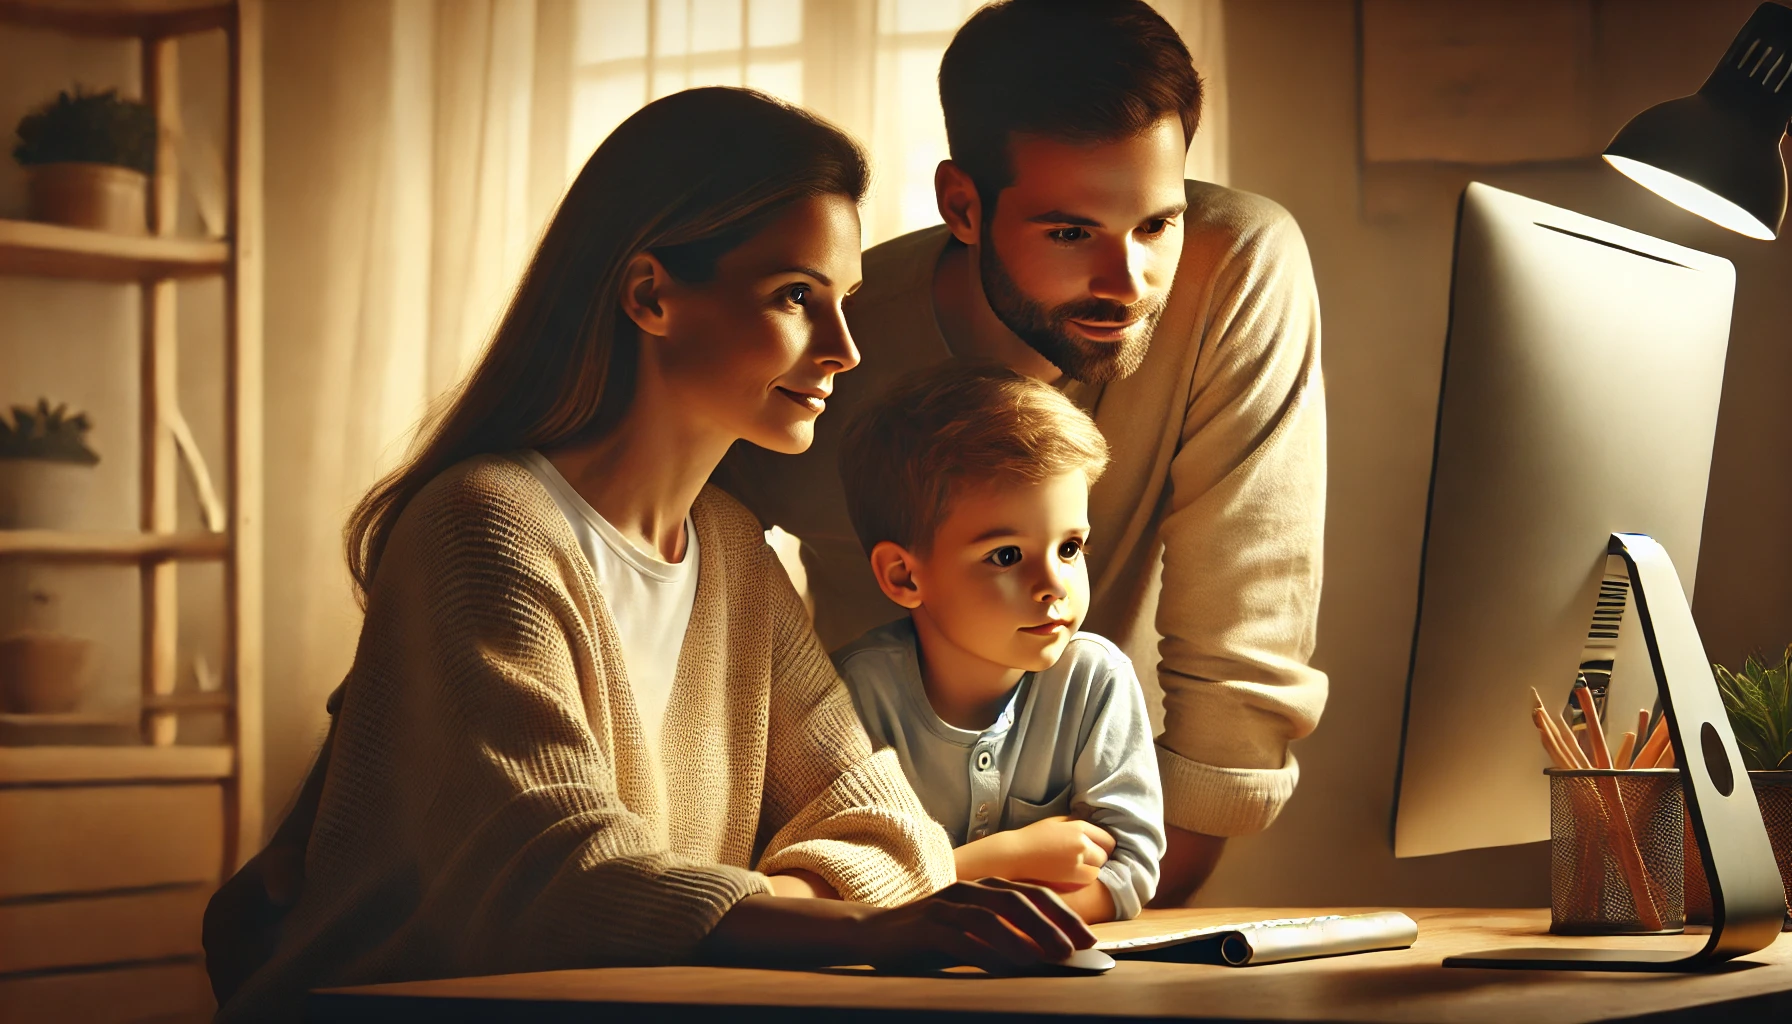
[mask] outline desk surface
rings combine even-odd
[[[594,969],[390,984],[320,992],[312,996],[310,1019],[325,1021],[607,1020],[618,1011],[657,1018],[804,1020],[905,1018],[924,1010],[950,1019],[1129,1018],[1247,1021],[1450,1022],[1501,1024],[1578,1024],[1591,1021],[1704,1019],[1714,1011],[1727,1021],[1792,1020],[1792,933],[1783,933],[1775,945],[1716,971],[1694,976],[1442,968],[1441,959],[1455,953],[1517,945],[1699,948],[1705,936],[1567,938],[1547,936],[1547,910],[1407,910],[1419,925],[1419,938],[1410,949],[1243,968],[1123,960],[1105,976],[993,978],[974,972],[918,977],[881,976],[864,969],[797,971],[691,967]],[[1304,909],[1149,911],[1137,921],[1098,926],[1103,940],[1223,922],[1349,911]]]

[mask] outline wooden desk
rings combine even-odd
[[[1489,1024],[1576,1024],[1591,1021],[1792,1021],[1792,933],[1760,953],[1705,975],[1626,975],[1442,968],[1445,955],[1508,945],[1700,946],[1703,935],[1642,939],[1549,937],[1547,910],[1408,910],[1420,926],[1418,942],[1411,949],[1245,968],[1124,961],[1105,976],[992,978],[971,971],[919,978],[879,976],[865,969],[797,971],[681,967],[596,969],[392,984],[321,992],[312,995],[311,1019],[322,1021],[587,1021],[626,1018],[790,1021],[907,1019],[923,1012],[950,1020],[1172,1019],[1241,1021],[1482,1022]],[[1322,910],[1223,910],[1148,911],[1139,921],[1100,926],[1103,939],[1212,923],[1333,912]]]

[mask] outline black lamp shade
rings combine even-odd
[[[1616,168],[1662,196],[1729,229],[1760,239],[1775,239],[1787,207],[1787,176],[1779,145],[1792,115],[1792,8],[1766,2],[1759,7],[1698,93],[1654,106],[1633,118],[1609,143],[1603,155]]]

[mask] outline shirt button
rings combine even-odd
[[[978,771],[985,771],[989,770],[993,762],[993,758],[991,754],[987,749],[977,751],[975,759],[975,764]]]
[[[981,827],[974,830],[973,835],[974,837],[979,839],[985,837],[987,833],[987,829]]]
[[[988,803],[980,803],[976,809],[976,818],[981,819],[986,818],[988,814]]]

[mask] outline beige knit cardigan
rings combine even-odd
[[[562,513],[525,468],[502,456],[462,462],[433,481],[405,508],[381,561],[337,722],[335,743],[306,859],[306,883],[272,958],[221,1011],[220,1020],[262,1020],[296,1015],[307,988],[426,977],[684,961],[736,900],[770,890],[765,874],[797,868],[815,872],[849,900],[892,906],[935,891],[955,877],[949,840],[923,810],[890,750],[873,752],[845,691],[754,517],[721,492],[706,487],[691,512],[703,555],[694,603],[665,718],[661,774],[650,764],[613,620]]]

